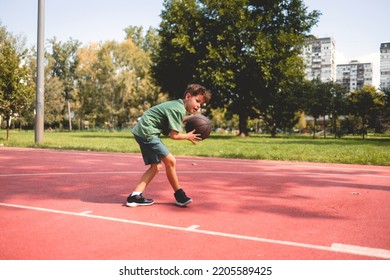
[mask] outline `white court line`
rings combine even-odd
[[[88,215],[92,213],[94,211],[84,211],[78,214],[82,215]]]
[[[390,166],[386,166],[362,165],[354,164],[336,163],[304,162],[286,161],[251,159],[222,158],[210,157],[210,158],[198,156],[176,156],[179,161],[199,162],[212,163],[228,164],[241,165],[251,165],[268,166],[270,167],[275,166],[278,168],[283,167],[287,168],[294,165],[298,165],[301,168],[335,170],[338,172],[347,170],[360,171],[366,171],[385,172],[389,171]],[[4,150],[22,152],[43,152],[64,154],[96,156],[99,157],[113,157],[136,158],[143,158],[140,154],[131,153],[109,152],[86,151],[66,150],[47,149],[29,148],[21,148],[5,147]]]
[[[131,157],[138,158],[142,158],[141,154],[131,153],[112,152],[96,151],[88,151],[86,150],[82,151],[61,149],[57,149],[33,148],[26,148],[6,147],[0,148],[0,152],[2,148],[4,151],[23,152],[35,152],[37,153],[42,152],[56,154],[81,155],[108,157],[123,157],[127,158]]]
[[[143,171],[105,171],[99,172],[95,171],[97,172],[57,172],[37,173],[23,173],[17,174],[19,173],[7,174],[0,174],[0,177],[15,177],[34,176],[52,176],[73,175],[95,175],[116,174],[142,174],[145,172]]]
[[[351,254],[356,255],[360,255],[368,257],[373,257],[386,259],[390,259],[390,250],[375,248],[363,247],[345,244],[333,243],[330,247],[303,243],[272,239],[228,233],[198,229],[198,225],[193,225],[189,227],[182,227],[146,222],[102,216],[99,215],[85,214],[85,212],[79,213],[45,208],[28,206],[12,204],[0,203],[0,206],[10,207],[38,211],[60,214],[67,215],[77,216],[85,218],[91,218],[138,225],[181,231],[191,231],[191,233],[196,233],[215,236],[246,240],[257,242],[268,243],[280,245],[299,247],[303,248],[334,252]]]
[[[304,175],[315,176],[319,175],[324,176],[330,176],[341,175],[338,173],[333,173],[329,172],[325,173],[307,172],[303,172],[299,171],[295,172],[287,171],[289,172],[271,171],[224,171],[202,170],[198,170],[194,171],[177,171],[178,174],[239,174],[268,174],[276,176],[297,175]],[[4,174],[0,174],[0,177],[15,177],[38,176],[52,176],[75,175],[103,175],[110,174],[108,175],[119,174],[143,174],[145,171],[100,171],[92,172],[86,171],[88,172],[58,172],[36,173],[20,173]],[[390,178],[390,175],[361,174],[354,174],[353,177],[367,177],[374,178],[372,177],[381,178]]]
[[[192,231],[198,228],[199,228],[200,225],[193,225],[187,228],[188,231]]]
[[[375,255],[379,256],[383,256],[383,258],[389,258],[389,250],[381,249],[375,249],[367,247],[365,247],[350,245],[345,244],[333,243],[331,247],[334,250],[338,252],[350,252],[353,254],[367,255],[373,253],[373,250],[375,250]]]

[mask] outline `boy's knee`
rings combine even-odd
[[[157,167],[156,167],[158,172],[161,171],[161,170],[163,166],[160,162],[158,165],[157,163]]]
[[[176,158],[174,156],[170,155],[166,157],[163,160],[164,164],[167,166],[175,166],[176,164]]]
[[[162,164],[160,163],[155,163],[157,164],[152,164],[151,167],[156,173],[160,171],[161,171],[162,167]]]

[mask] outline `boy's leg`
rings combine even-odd
[[[166,157],[162,158],[162,160],[165,166],[166,170],[166,175],[172,187],[175,192],[180,189],[180,188],[176,171],[176,161],[175,157],[171,154],[168,154]]]
[[[174,194],[176,200],[176,204],[180,206],[185,206],[191,202],[192,202],[192,199],[186,196],[185,192],[180,188],[176,171],[176,160],[172,154],[168,154],[166,157],[162,158],[162,160],[165,166],[166,170],[166,174],[169,181],[175,193]]]
[[[151,181],[155,176],[161,169],[163,164],[159,163],[155,163],[150,165],[149,169],[145,171],[136,187],[133,192],[127,199],[127,201],[126,205],[132,207],[134,207],[140,205],[150,205],[154,204],[154,200],[145,198],[142,195],[142,193],[146,188]]]
[[[140,179],[135,189],[134,188],[134,192],[138,192],[140,193],[144,192],[144,191],[148,185],[159,171],[161,170],[162,166],[162,164],[160,163],[154,163],[152,164],[151,164],[149,169],[145,171],[145,172]]]

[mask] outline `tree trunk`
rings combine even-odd
[[[365,139],[366,129],[366,118],[364,117],[362,117],[362,135],[363,139]]]
[[[316,131],[316,120],[318,119],[314,118],[314,126],[313,135],[313,139],[315,139]]]
[[[69,127],[69,131],[72,131],[72,120],[71,115],[70,102],[68,98],[67,103],[68,117]]]
[[[239,131],[238,136],[242,137],[246,137],[250,134],[248,134],[247,123],[247,119],[248,117],[246,113],[245,112],[241,112],[239,115]]]
[[[6,116],[6,141],[8,141],[10,137],[10,128],[11,120],[11,116]]]
[[[326,129],[325,131],[326,127],[325,122],[326,120],[325,115],[324,113],[323,120],[323,125],[324,137],[325,140],[326,136]]]
[[[272,125],[271,130],[270,128],[271,137],[274,138],[276,137],[277,131],[276,132],[277,128],[276,125]]]

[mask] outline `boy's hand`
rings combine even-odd
[[[198,142],[203,140],[200,136],[202,135],[200,134],[195,134],[195,129],[187,133],[187,140],[191,141],[194,145],[195,144]]]
[[[188,115],[184,117],[183,122],[185,124],[187,122],[189,118],[193,116],[194,115]]]
[[[188,140],[195,144],[200,141],[203,140],[200,136],[202,136],[199,134],[194,134],[195,130],[189,132],[185,134],[179,133],[178,131],[172,130],[171,130],[170,134],[170,138],[174,140]]]

